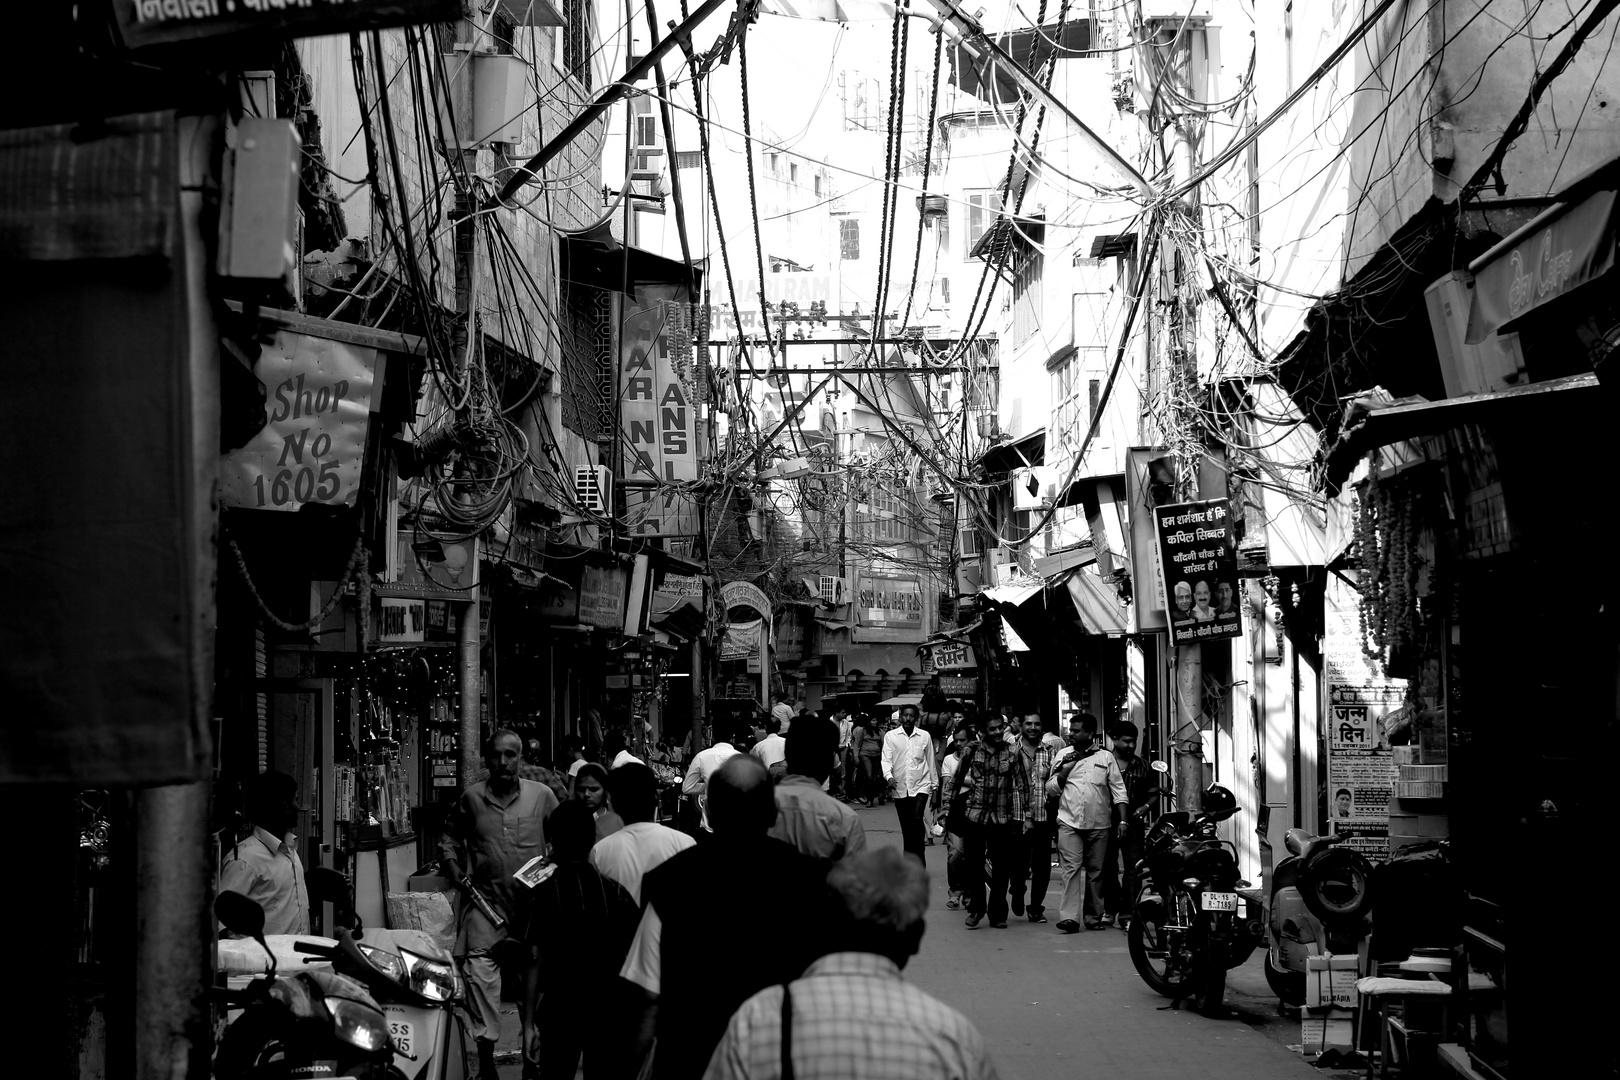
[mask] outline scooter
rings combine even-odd
[[[312,969],[289,975],[278,975],[276,958],[264,936],[264,912],[260,904],[239,893],[226,890],[215,899],[214,913],[227,930],[255,940],[270,958],[268,972],[239,990],[216,989],[214,998],[221,1004],[242,1009],[218,1042],[213,1073],[218,1080],[344,1077],[356,1080],[383,1080],[388,1076],[395,1049],[382,1008],[360,982],[336,972]]]
[[[1296,827],[1284,834],[1288,855],[1273,868],[1267,902],[1268,948],[1264,971],[1270,987],[1283,1003],[1300,1007],[1306,1002],[1307,958],[1312,955],[1354,953],[1370,929],[1372,864],[1362,855],[1348,848],[1335,847],[1342,836],[1318,836]]]

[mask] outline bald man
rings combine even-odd
[[[638,1052],[655,1032],[658,1040],[653,1067],[656,1080],[694,1080],[701,1075],[735,1008],[761,988],[795,977],[819,954],[819,938],[810,930],[824,922],[816,916],[823,895],[824,865],[767,834],[778,817],[772,782],[763,764],[749,755],[737,755],[724,762],[708,782],[708,810],[713,839],[674,856],[644,877],[644,917],[621,974],[644,993]],[[765,937],[737,943],[720,932],[732,917],[756,923]]]

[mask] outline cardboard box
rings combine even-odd
[[[1355,983],[1359,976],[1357,956],[1345,954],[1329,955],[1307,957],[1306,986],[1306,1006],[1310,1008],[1334,1007],[1344,1009],[1352,1009],[1358,1004]]]
[[[1303,1053],[1307,1056],[1314,1056],[1334,1048],[1348,1052],[1354,1048],[1354,1032],[1355,1010],[1335,1008],[1308,1009],[1301,1014],[1301,1043]]]

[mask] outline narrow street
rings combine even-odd
[[[1007,931],[964,928],[961,914],[945,907],[944,849],[936,844],[927,851],[934,898],[922,949],[904,973],[917,985],[962,1011],[982,1031],[1002,1080],[1070,1080],[1077,1075],[1144,1080],[1180,1080],[1193,1075],[1210,1080],[1281,1080],[1309,1077],[1350,1077],[1351,1073],[1319,1072],[1288,1047],[1299,1040],[1298,1020],[1280,1017],[1265,983],[1258,955],[1230,976],[1227,999],[1232,1018],[1212,1021],[1190,1010],[1166,1010],[1167,1001],[1151,993],[1133,969],[1122,932],[1114,929],[1063,936],[1052,925],[1011,918]],[[859,809],[870,844],[899,847],[901,840],[894,809],[888,805]],[[516,1050],[516,1016],[508,1015],[502,1050]],[[514,1057],[503,1059],[502,1080],[518,1080],[522,1072]],[[1061,888],[1055,869],[1047,908],[1054,914]]]

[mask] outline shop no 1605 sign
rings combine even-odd
[[[220,487],[223,506],[293,511],[308,503],[352,505],[357,495],[378,357],[376,349],[279,330],[273,343],[264,347],[254,372],[267,388],[267,424],[247,445],[224,456],[221,463]]]

